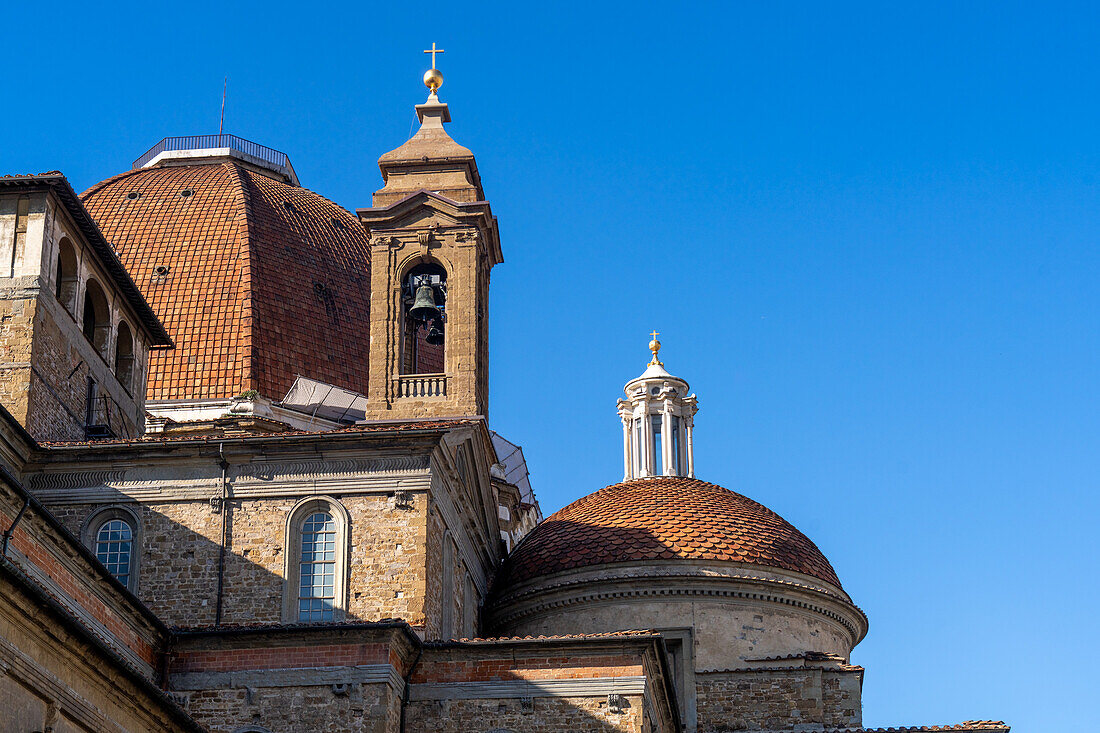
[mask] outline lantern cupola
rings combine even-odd
[[[627,383],[624,389],[626,397],[618,401],[618,411],[623,425],[624,447],[624,480],[657,476],[671,476],[694,477],[693,447],[692,443],[693,419],[697,409],[697,402],[686,381],[670,374],[658,357],[661,345],[654,330],[649,347],[653,356],[642,375]]]

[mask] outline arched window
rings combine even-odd
[[[117,343],[114,370],[118,380],[128,392],[132,392],[133,388],[134,362],[134,342],[132,333],[126,321],[119,321],[116,342]]]
[[[455,561],[454,552],[454,543],[451,531],[447,530],[444,534],[443,539],[442,557],[441,618],[440,639],[447,640],[454,638],[454,608],[456,600],[454,590]]]
[[[329,622],[342,620],[346,612],[346,593],[348,518],[346,510],[335,499],[320,497],[303,500],[288,515],[286,534],[284,613],[284,620],[290,622]]]
[[[472,576],[468,572],[465,574],[464,595],[464,601],[463,636],[466,638],[475,638],[477,635],[479,603],[477,591]]]
[[[326,511],[316,511],[307,516],[302,527],[299,567],[298,621],[332,621],[334,617],[335,599],[335,554],[336,530],[333,515]]]
[[[82,540],[109,572],[132,591],[136,592],[140,551],[140,527],[138,519],[134,512],[127,508],[117,506],[102,509],[95,512],[86,519],[82,531]]]
[[[102,289],[96,281],[89,280],[85,288],[85,297],[83,311],[82,329],[85,336],[95,347],[100,354],[106,356],[108,352],[108,345],[110,333],[110,317],[108,301]]]
[[[78,286],[78,275],[76,254],[71,242],[66,238],[61,238],[59,245],[55,282],[55,295],[58,301],[71,313],[73,308]]]
[[[412,268],[404,278],[402,292],[403,314],[401,348],[401,374],[440,374],[445,372],[444,354],[447,289],[447,278],[445,269],[437,263],[424,262]]]

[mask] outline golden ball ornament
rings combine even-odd
[[[424,73],[423,80],[424,84],[433,92],[437,90],[443,83],[443,74],[438,70],[433,68]]]

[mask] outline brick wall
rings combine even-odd
[[[120,655],[129,658],[134,666],[152,680],[159,665],[160,655],[167,643],[167,633],[146,617],[127,595],[102,575],[99,566],[78,551],[64,534],[55,529],[37,509],[29,507],[13,531],[7,557],[72,614],[90,628]],[[10,527],[22,506],[22,498],[6,485],[0,484],[0,526]]]
[[[644,701],[641,695],[624,696],[626,704],[620,709],[609,709],[606,697],[534,697],[528,703],[516,698],[426,701],[411,703],[406,713],[408,730],[426,733],[480,733],[499,729],[527,733],[559,733],[563,731],[593,733],[648,733],[652,730],[644,710]]]
[[[861,726],[860,689],[861,670],[777,669],[728,672],[696,672],[696,685],[699,733],[751,730],[785,730],[810,724],[827,727],[857,727]]]
[[[317,685],[271,688],[237,688],[197,691],[187,696],[185,707],[189,714],[213,733],[229,733],[244,725],[257,724],[273,731],[306,731],[322,733],[398,733],[401,700],[386,684],[351,685],[347,691],[339,694],[333,692],[331,685]]]
[[[168,687],[194,718],[214,732],[227,732],[248,724],[260,725],[275,731],[352,731],[358,733],[397,733],[401,709],[400,680],[414,659],[416,639],[404,628],[390,624],[310,630],[275,629],[270,631],[185,635],[178,638],[170,659]],[[362,675],[369,670],[375,675],[366,681]]]
[[[40,441],[84,440],[84,427],[87,396],[87,377],[92,377],[97,382],[97,391],[106,412],[102,413],[115,434],[121,437],[137,437],[143,432],[144,426],[138,419],[141,414],[133,399],[118,382],[111,367],[78,330],[76,322],[54,302],[51,308],[41,299],[36,303],[32,360],[35,375],[31,390],[31,403],[26,425],[28,431]]]
[[[671,731],[673,727],[664,679],[654,642],[645,636],[618,641],[580,638],[561,638],[542,641],[512,640],[463,642],[427,645],[409,678],[410,692],[406,715],[409,731],[485,731],[501,729],[511,731]]]

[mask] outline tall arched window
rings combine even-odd
[[[85,522],[81,533],[83,542],[96,556],[109,572],[132,591],[136,591],[140,552],[140,527],[138,519],[134,512],[121,506],[102,508],[89,516]]]
[[[72,313],[78,286],[78,274],[76,254],[71,242],[66,238],[62,238],[59,243],[55,283],[55,295],[57,299],[68,311]]]
[[[454,544],[451,531],[447,530],[443,536],[442,559],[442,568],[440,638],[444,640],[448,640],[454,637],[454,610],[455,602],[454,583],[455,567]]]
[[[110,313],[108,301],[102,289],[96,281],[89,280],[85,288],[85,297],[83,311],[82,329],[85,336],[94,346],[101,355],[107,356],[110,331]]]
[[[131,525],[122,519],[111,519],[100,526],[96,536],[96,556],[121,583],[128,584],[130,575],[133,544],[133,534]]]
[[[134,342],[132,333],[126,321],[119,321],[116,341],[117,343],[114,370],[117,378],[127,391],[133,391],[134,357]]]
[[[404,278],[402,291],[403,313],[401,348],[401,374],[440,374],[446,371],[444,353],[447,289],[447,278],[445,269],[437,263],[424,262],[412,268]]]
[[[316,511],[307,516],[302,526],[299,565],[298,621],[332,621],[335,607],[335,552],[336,532],[334,516],[326,511]]]
[[[347,512],[335,499],[320,497],[300,501],[288,515],[286,534],[284,613],[284,620],[290,622],[327,622],[343,620],[346,612],[346,592],[348,520]]]

